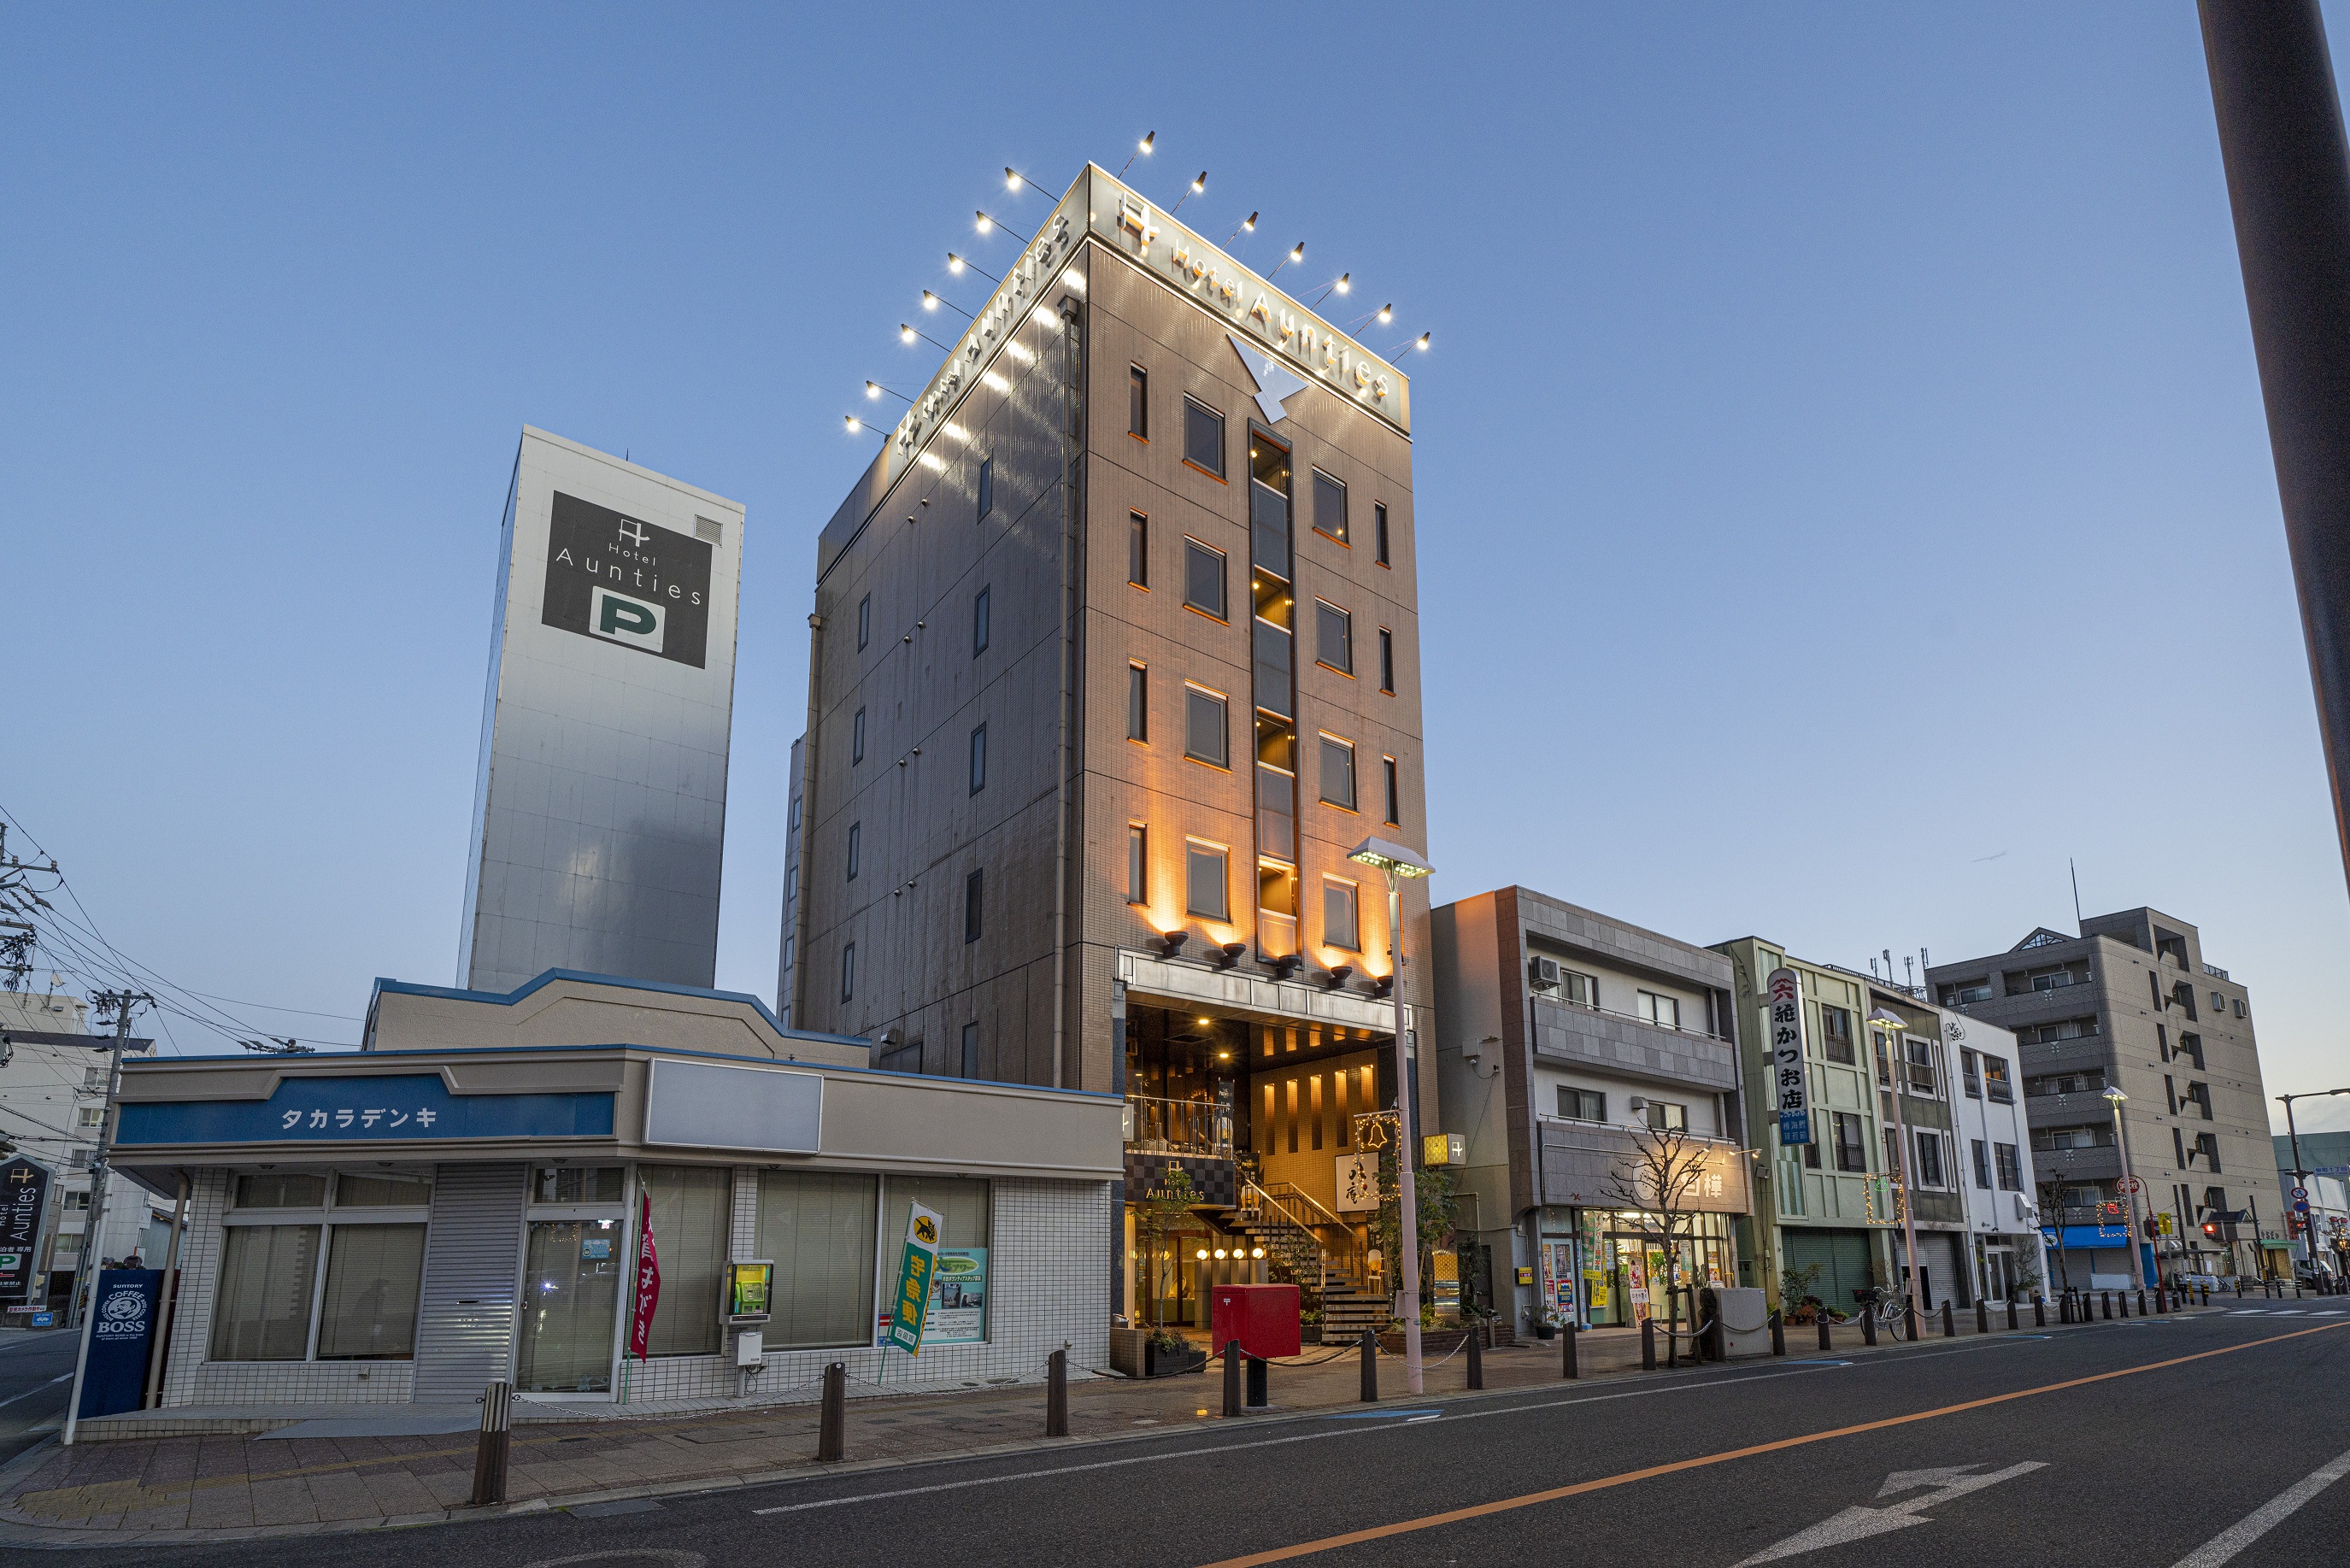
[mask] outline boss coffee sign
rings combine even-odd
[[[699,669],[705,667],[712,545],[704,540],[643,522],[557,491],[553,495],[542,624],[631,648]]]
[[[21,1156],[0,1167],[0,1298],[26,1296],[37,1260],[36,1252],[41,1235],[43,1212],[50,1183],[47,1170]]]

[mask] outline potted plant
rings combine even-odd
[[[1153,1328],[1145,1340],[1144,1377],[1154,1377],[1172,1376],[1201,1370],[1208,1359],[1206,1351],[1180,1334],[1167,1330],[1163,1327]]]
[[[1536,1311],[1531,1314],[1534,1334],[1539,1340],[1550,1340],[1555,1337],[1560,1321],[1557,1314],[1551,1311]]]
[[[1322,1344],[1323,1312],[1318,1308],[1305,1308],[1300,1312],[1300,1344],[1317,1345]]]

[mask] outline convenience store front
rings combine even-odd
[[[629,1045],[367,1052],[348,1057],[182,1059],[125,1064],[116,1163],[125,1175],[169,1199],[186,1182],[190,1225],[171,1319],[161,1406],[466,1402],[501,1377],[536,1400],[627,1402],[755,1395],[806,1385],[836,1360],[856,1379],[945,1385],[1029,1375],[1066,1341],[1079,1363],[1107,1365],[1103,1265],[1112,1248],[1111,1182],[1121,1173],[1120,1101],[1108,1096]],[[921,1355],[877,1347],[912,1204],[940,1214],[942,1232]],[[629,1355],[634,1260],[649,1220],[661,1281],[642,1359]],[[727,1296],[730,1263],[772,1262],[773,1290],[763,1314]],[[736,1364],[741,1337],[762,1336],[761,1369],[746,1377]]]

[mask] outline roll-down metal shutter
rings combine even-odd
[[[414,1397],[419,1403],[473,1398],[490,1382],[509,1376],[515,1321],[526,1169],[521,1163],[444,1164],[438,1167],[432,1195],[414,1378]]]

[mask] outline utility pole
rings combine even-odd
[[[1909,1264],[1907,1286],[1914,1321],[1922,1324],[1927,1313],[1921,1289],[1922,1259],[1918,1251],[1911,1196],[1915,1188],[1908,1173],[1913,1156],[1901,1102],[1906,1085],[1907,1065],[1904,1038],[1908,1022],[1881,1006],[1874,1011],[1866,1022],[1880,1031],[1891,1081],[1890,1088],[1895,1121],[1897,1156],[1897,1200],[1900,1203]],[[1886,954],[1888,971],[1890,961],[1889,949]]]
[[[86,1224],[83,1258],[77,1277],[73,1308],[68,1326],[80,1327],[95,1288],[97,1265],[102,1254],[94,1244],[103,1242],[105,1213],[121,1060],[136,1010],[154,1005],[154,997],[143,992],[100,991],[91,998],[102,1023],[111,1022],[114,1033],[108,1046],[109,1064],[106,1096],[97,1148],[92,1157],[90,1217]]]

